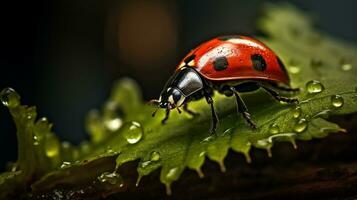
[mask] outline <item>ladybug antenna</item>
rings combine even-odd
[[[152,112],[152,117],[154,117],[159,109],[160,108],[159,105],[153,113]]]
[[[161,102],[160,101],[156,99],[153,99],[149,101],[148,104],[153,105],[157,105]]]

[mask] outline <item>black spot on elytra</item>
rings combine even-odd
[[[220,71],[225,70],[228,66],[228,61],[226,57],[222,56],[223,57],[219,57],[214,60],[213,64],[214,68],[216,71]]]
[[[263,56],[259,54],[255,54],[251,56],[251,59],[253,64],[253,68],[258,71],[264,71],[266,68],[267,67],[266,62],[263,57]]]
[[[217,38],[222,41],[226,41],[230,39],[239,38],[241,37],[238,35],[227,35],[225,36],[221,36]]]
[[[187,64],[195,58],[196,56],[197,55],[193,54],[189,56],[185,59],[184,60],[185,64]]]
[[[284,73],[287,73],[286,67],[285,66],[282,62],[279,57],[276,57],[279,65],[281,69]]]

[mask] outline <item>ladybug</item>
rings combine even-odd
[[[199,115],[188,108],[188,102],[205,98],[211,109],[212,120],[211,133],[215,132],[217,127],[218,119],[214,106],[213,96],[214,90],[228,97],[235,95],[237,106],[237,110],[252,128],[257,128],[257,126],[253,121],[243,100],[239,93],[254,91],[261,88],[274,97],[278,101],[289,103],[297,103],[298,99],[281,96],[279,92],[295,92],[299,90],[290,87],[290,80],[284,65],[276,54],[269,48],[261,42],[250,37],[237,35],[218,37],[207,41],[191,51],[180,63],[176,69],[175,73],[169,79],[163,89],[158,100],[152,100],[150,101],[158,106],[153,115],[154,117],[156,112],[159,108],[166,109],[166,116],[162,121],[163,125],[169,117],[170,111],[175,108],[181,113],[179,107],[182,107],[184,111],[194,116]]]

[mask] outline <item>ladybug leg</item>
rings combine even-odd
[[[192,116],[195,117],[199,116],[199,113],[197,113],[193,111],[188,108],[188,104],[184,104],[183,106],[183,110]]]
[[[218,118],[214,108],[213,101],[212,97],[210,95],[206,94],[205,97],[208,104],[210,104],[211,109],[212,121],[212,125],[210,130],[211,134],[214,134],[216,131],[218,120]]]
[[[282,91],[291,92],[295,92],[293,93],[298,92],[301,90],[298,88],[293,88],[283,87],[279,85],[274,83],[270,83],[271,87],[272,85],[273,87],[278,89]]]
[[[280,95],[278,92],[271,88],[264,85],[260,85],[261,87],[262,88],[276,99],[276,100],[284,102],[291,104],[294,103],[298,103],[298,99],[294,98],[292,98],[281,96]]]
[[[166,109],[166,114],[164,118],[165,119],[162,119],[161,123],[164,124],[166,124],[167,119],[168,120],[170,112],[170,109]]]
[[[246,121],[252,128],[256,129],[257,127],[257,125],[252,121],[250,113],[249,113],[247,108],[243,100],[240,96],[236,89],[234,87],[230,87],[230,89],[234,94],[236,98],[237,108],[238,113],[241,113]]]

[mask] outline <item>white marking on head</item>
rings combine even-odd
[[[195,66],[195,60],[193,58],[187,65],[192,67]]]
[[[172,95],[171,94],[168,98],[168,102],[172,104],[175,104],[174,100]]]
[[[178,101],[176,106],[178,107],[182,105],[185,99],[185,98],[182,94],[180,98]]]

